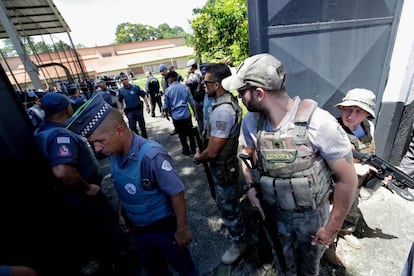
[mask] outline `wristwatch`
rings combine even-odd
[[[244,192],[248,192],[250,189],[255,187],[254,183],[245,183],[241,186],[243,187],[241,187]]]

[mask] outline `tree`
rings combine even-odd
[[[170,26],[168,24],[164,23],[158,26],[159,36],[156,38],[169,38],[185,36],[186,34],[186,33],[181,27],[177,26],[170,28]]]
[[[148,25],[127,23],[122,23],[117,26],[116,31],[116,43],[125,43],[137,41],[153,40],[157,39],[178,37],[186,35],[185,31],[180,27],[176,26],[171,28],[168,24],[164,23],[160,25],[156,28]]]
[[[137,23],[139,24],[126,23],[122,23],[117,26],[116,31],[116,43],[127,43],[136,41],[140,41],[151,40],[156,39],[157,35],[156,29],[154,27]]]
[[[231,64],[238,64],[243,60],[248,57],[249,53],[248,19],[247,12],[247,5],[246,0],[209,0],[202,9],[193,9],[194,19],[190,22],[194,33],[193,37],[187,37],[187,42],[193,45],[197,52],[197,56],[200,60],[213,62],[216,61],[227,61]]]
[[[1,49],[2,54],[5,58],[10,57],[16,56],[17,55],[17,51],[16,51],[12,42],[11,39],[7,38],[8,39],[3,39],[3,43],[4,45]]]
[[[38,53],[43,53],[52,52],[53,47],[52,46],[48,44],[43,41],[35,42],[33,46],[37,54]]]

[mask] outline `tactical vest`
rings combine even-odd
[[[361,123],[361,125],[366,134],[366,135],[360,138],[356,137],[348,127],[343,123],[342,118],[337,119],[339,123],[343,128],[347,134],[350,141],[354,149],[364,153],[370,153],[370,154],[375,152],[375,142],[372,135],[369,121],[365,118]],[[354,162],[361,162],[357,159],[354,159]]]
[[[214,109],[223,104],[230,104],[233,108],[235,112],[236,118],[235,124],[232,126],[237,128],[229,138],[224,147],[212,163],[219,166],[220,165],[231,162],[232,164],[234,161],[238,162],[237,158],[238,144],[238,140],[240,132],[241,120],[242,120],[241,111],[237,98],[230,93],[227,93],[215,99],[217,100],[213,103],[211,113]],[[204,139],[209,139],[209,137],[211,132],[211,128],[210,121],[208,121],[205,132],[205,136]]]
[[[343,123],[342,118],[337,118],[339,123],[343,128],[347,134],[353,148],[361,152],[371,154],[375,152],[375,142],[372,135],[369,121],[365,118],[361,123],[361,125],[366,134],[360,138],[356,137],[348,127]],[[373,183],[378,181],[378,179],[374,179],[374,174],[370,174],[362,176],[358,176],[358,187],[365,185],[372,179]],[[353,160],[354,163],[360,163],[361,161],[355,158]],[[374,187],[374,184],[369,184],[369,186]]]
[[[272,205],[275,204],[282,209],[292,211],[299,211],[309,209],[316,209],[320,202],[327,197],[332,185],[332,181],[331,172],[326,163],[319,155],[314,153],[312,146],[307,134],[309,122],[312,115],[317,106],[315,101],[308,99],[304,99],[299,104],[295,116],[293,127],[282,129],[277,132],[268,132],[264,130],[265,117],[262,115],[258,123],[257,145],[258,167],[260,175],[260,186],[265,200]]]
[[[119,164],[116,162],[111,162],[111,175],[114,180],[115,187],[122,201],[122,205],[130,221],[136,226],[145,226],[164,218],[172,214],[172,210],[169,197],[157,187],[153,187],[152,183],[148,183],[141,178],[141,162],[145,154],[150,158],[154,158],[157,151],[151,151],[151,148],[163,147],[154,141],[149,140],[143,144],[139,152],[136,160],[130,160],[133,164],[129,165],[126,169],[119,168]]]

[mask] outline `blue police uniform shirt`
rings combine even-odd
[[[139,86],[131,84],[132,85],[128,88],[122,87],[119,91],[119,102],[123,102],[125,99],[125,105],[127,109],[141,108],[142,106],[142,102],[139,96],[144,97],[146,96],[146,92],[139,87]]]
[[[69,99],[73,101],[72,103],[71,101],[72,108],[74,113],[78,108],[79,108],[86,102],[86,98],[74,95],[70,95],[72,96],[68,96]]]
[[[112,97],[116,95],[116,92],[107,88],[104,90],[96,90],[93,92],[91,97],[94,97],[96,94],[101,93],[102,96],[105,101],[106,102],[111,105],[113,104]]]
[[[192,96],[189,87],[176,81],[172,83],[166,90],[164,96],[164,108],[167,109],[169,108],[171,111],[171,115],[174,120],[182,120],[191,116],[188,104],[192,105],[196,104]]]
[[[42,156],[47,160],[49,160],[50,166],[53,167],[62,164],[69,164],[76,167],[82,177],[89,181],[93,181],[92,183],[100,185],[100,183],[94,183],[98,174],[98,167],[99,165],[90,145],[85,138],[67,129],[61,124],[48,121],[43,121],[35,132],[35,139]]]

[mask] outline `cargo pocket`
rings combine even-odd
[[[275,181],[275,188],[276,192],[277,200],[279,207],[285,210],[291,211],[296,209],[295,198],[294,200],[292,188],[291,181],[290,179],[278,179],[276,180]]]
[[[312,207],[312,209],[316,209],[316,204],[313,195],[312,191],[310,188],[309,179],[305,177],[301,178],[295,178],[291,179],[291,184],[293,189],[293,193],[295,198],[296,204],[300,207]]]
[[[276,197],[274,187],[274,178],[266,176],[262,176],[261,178],[260,176],[260,187],[262,194],[263,198],[268,204],[273,205],[276,203]]]

